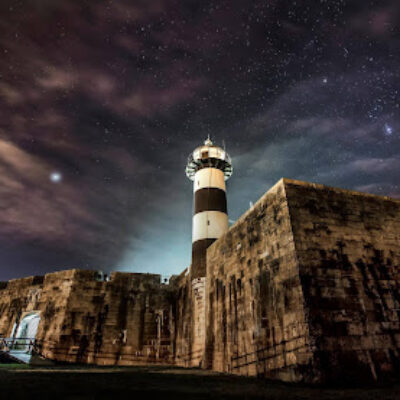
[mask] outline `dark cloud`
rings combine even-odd
[[[31,0],[26,2],[6,1],[0,3],[0,191],[2,211],[0,217],[2,279],[72,267],[158,272],[166,275],[182,271],[190,263],[191,223],[191,184],[183,175],[187,154],[210,133],[220,144],[224,140],[233,158],[235,172],[229,183],[230,218],[235,219],[254,201],[282,176],[399,197],[400,146],[398,25],[400,6],[395,0],[365,2],[361,1],[298,2],[190,1],[180,2],[173,0],[100,2]],[[56,171],[62,174],[62,182],[52,182],[49,175]]]

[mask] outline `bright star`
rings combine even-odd
[[[322,81],[324,84],[328,82],[328,80],[325,76]]]
[[[55,171],[50,174],[50,181],[54,183],[60,183],[62,180],[62,174],[59,172]]]
[[[389,124],[385,123],[384,127],[384,131],[385,135],[389,136],[392,135],[393,131],[393,129]]]

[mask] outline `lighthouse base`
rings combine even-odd
[[[191,277],[192,279],[201,277],[205,277],[206,273],[206,265],[207,249],[211,244],[215,242],[216,239],[203,239],[197,241],[193,243],[192,248],[192,254]]]

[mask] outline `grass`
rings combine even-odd
[[[12,363],[2,364],[0,362],[0,369],[6,370],[27,369],[31,369],[31,367],[29,365],[16,363]]]

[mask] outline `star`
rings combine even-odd
[[[393,128],[387,123],[385,123],[384,128],[384,134],[387,136],[391,136],[393,132]]]
[[[52,171],[49,177],[51,182],[54,183],[60,183],[62,181],[62,177],[63,178],[61,173],[56,171]]]

